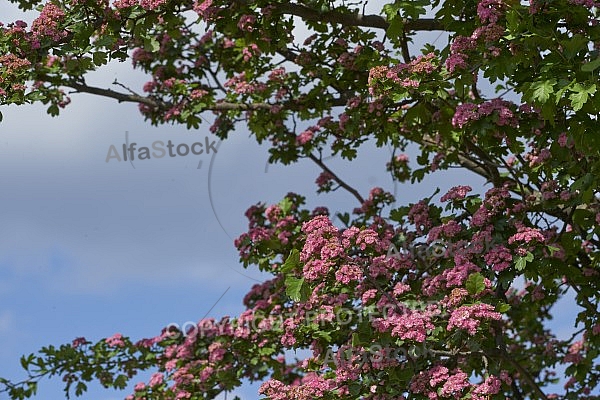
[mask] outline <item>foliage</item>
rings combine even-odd
[[[0,379],[0,388],[16,400],[33,396],[41,376],[61,375],[69,393],[81,394],[93,378],[106,387],[124,388],[137,371],[153,369],[151,382],[137,384],[131,398],[162,399],[209,399],[240,385],[243,379],[266,380],[259,392],[267,399],[503,399],[598,398],[600,335],[599,313],[600,141],[597,129],[600,101],[597,90],[600,62],[599,4],[591,0],[498,0],[394,1],[382,6],[380,15],[364,15],[364,2],[233,0],[50,0],[10,0],[41,12],[30,26],[19,20],[0,28],[0,105],[42,101],[54,116],[71,101],[65,90],[138,103],[142,115],[153,124],[176,123],[199,129],[204,111],[216,115],[210,130],[222,140],[240,123],[245,124],[259,143],[268,143],[271,162],[289,164],[308,157],[324,170],[316,180],[321,193],[344,188],[358,200],[359,208],[339,216],[346,226],[334,226],[326,209],[305,210],[303,197],[289,193],[279,205],[255,205],[248,210],[249,230],[235,241],[243,264],[272,273],[273,278],[252,288],[243,301],[247,309],[235,319],[201,320],[192,332],[165,329],[159,336],[134,343],[117,335],[94,344],[80,338],[69,345],[47,348],[21,360],[30,377],[19,384]],[[394,180],[416,182],[431,173],[458,166],[485,178],[490,188],[481,196],[468,187],[459,185],[442,195],[392,209],[393,196],[377,187],[365,198],[324,163],[325,156],[336,155],[351,160],[367,140],[395,149],[387,167]],[[140,94],[119,83],[117,89],[88,86],[85,75],[112,61],[128,61],[151,77]],[[558,299],[574,295],[577,305],[577,324],[570,339],[560,341],[547,325]],[[413,43],[427,31],[448,33],[448,44],[441,49],[426,43],[415,57]],[[310,349],[310,357],[292,362],[283,355],[289,349]],[[562,394],[548,394],[547,385],[564,382]],[[419,148],[415,165],[404,152],[410,145]],[[479,90],[491,83],[496,89]]]

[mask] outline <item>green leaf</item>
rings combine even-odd
[[[76,386],[75,392],[76,396],[80,396],[82,394],[87,390],[87,386],[86,384],[82,382],[78,382]]]
[[[571,39],[565,40],[560,41],[560,43],[563,48],[563,55],[568,59],[572,59],[577,56],[577,54],[583,50],[587,49],[589,38],[579,34],[575,34]]]
[[[123,389],[125,388],[127,384],[127,380],[128,380],[126,375],[120,374],[115,380],[113,386],[119,389]]]
[[[303,289],[304,283],[304,277],[298,278],[292,276],[288,276],[285,280],[286,289],[286,293],[293,301],[297,302],[302,301],[303,293],[304,293]]]
[[[358,396],[360,393],[362,388],[361,384],[356,382],[353,382],[348,385],[348,390],[351,396]]]
[[[550,79],[550,80],[534,82],[530,88],[532,91],[532,98],[538,102],[543,103],[547,101],[554,92],[553,86],[557,83],[555,79]]]
[[[581,66],[581,71],[586,72],[591,72],[600,67],[600,58],[597,58],[596,60],[586,63]]]
[[[397,17],[393,19],[392,19],[387,29],[386,33],[389,38],[395,41],[399,39],[402,34],[404,29],[404,25],[401,19],[402,18]]]
[[[103,65],[107,63],[107,54],[103,52],[94,52],[93,55],[93,61],[95,65],[99,66]]]
[[[589,96],[596,92],[596,86],[595,84],[585,87],[578,83],[573,86],[574,87],[570,90],[574,92],[568,97],[571,101],[571,105],[574,111],[579,111],[588,100]]]
[[[31,361],[33,357],[33,354],[29,354],[31,355],[27,358],[24,356],[21,357],[20,360],[21,365],[23,369],[27,370],[28,368],[28,366]]]
[[[290,211],[293,205],[293,203],[288,197],[285,198],[279,202],[279,206],[282,210],[285,215],[289,214]]]
[[[521,271],[526,267],[527,263],[533,261],[534,257],[532,253],[530,252],[529,251],[525,257],[518,257],[516,261],[515,267],[517,271]]]
[[[146,51],[153,52],[157,52],[160,48],[160,44],[156,38],[154,37],[144,38],[144,48]]]
[[[560,248],[552,246],[547,246],[547,247],[550,252],[551,256],[554,256],[554,253],[559,250],[560,250]]]
[[[497,311],[501,313],[504,313],[510,310],[511,308],[512,307],[508,304],[504,303],[499,303],[496,308]]]
[[[336,212],[336,216],[345,226],[349,226],[350,216],[348,213],[343,213],[343,214],[338,212],[337,214]]]
[[[57,116],[59,113],[59,109],[57,105],[56,104],[52,104],[52,105],[48,107],[47,112],[49,114],[52,116]]]
[[[281,268],[281,272],[282,272],[286,274],[291,272],[292,271],[299,265],[300,261],[300,253],[297,249],[293,249]]]
[[[469,276],[466,282],[466,289],[470,295],[475,295],[481,292],[485,289],[484,278],[480,273],[474,273]]]

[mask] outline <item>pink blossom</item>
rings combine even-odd
[[[470,121],[478,119],[477,106],[471,103],[465,103],[458,106],[457,107],[454,115],[452,119],[452,125],[461,128],[465,125]]]
[[[490,23],[494,24],[498,22],[499,18],[502,14],[502,9],[504,8],[504,4],[499,0],[483,0],[478,3],[477,12],[478,16],[482,23]]]
[[[441,197],[440,201],[444,202],[452,200],[461,200],[465,198],[466,194],[472,190],[473,189],[469,186],[465,186],[461,185],[462,186],[456,186],[451,188],[446,194]]]
[[[330,173],[323,171],[317,178],[315,182],[321,188],[325,187],[325,186],[330,184],[334,180],[334,176]]]
[[[500,320],[502,317],[501,313],[496,312],[493,305],[482,303],[462,306],[452,311],[447,327],[449,331],[455,328],[465,329],[470,335],[475,335],[476,331],[480,324],[482,319]]]
[[[216,362],[221,361],[226,353],[226,349],[224,348],[222,343],[218,342],[213,342],[208,346],[209,356],[209,361],[212,362]]]
[[[242,15],[239,20],[237,25],[239,29],[243,31],[252,32],[254,28],[253,27],[252,25],[256,22],[256,16],[252,15]]]
[[[453,126],[461,128],[465,126],[468,122],[476,121],[482,118],[495,114],[496,118],[494,123],[499,126],[517,126],[518,122],[511,108],[511,103],[501,99],[494,99],[477,105],[472,103],[465,103],[458,106],[452,119]]]
[[[313,137],[313,132],[310,130],[305,130],[296,137],[296,144],[299,145],[303,145],[309,142]]]
[[[35,39],[49,38],[55,41],[58,41],[66,37],[67,33],[64,29],[60,29],[59,26],[65,19],[65,12],[53,3],[48,2],[44,6],[39,16],[32,23],[31,31]]]
[[[410,209],[408,213],[408,218],[415,226],[417,233],[423,233],[424,230],[428,229],[433,225],[429,217],[429,208],[427,204],[422,200],[417,203],[413,205]]]
[[[490,395],[496,394],[500,391],[502,382],[500,379],[494,376],[489,376],[480,384],[476,386],[472,393],[472,400],[486,400],[490,398]]]
[[[400,154],[395,157],[395,161],[399,163],[406,163],[409,161],[409,157],[407,154],[403,153],[401,154]]]
[[[208,21],[213,20],[216,16],[218,8],[213,6],[213,0],[196,0],[194,3],[193,9],[197,14],[203,18]]]
[[[515,242],[520,242],[529,243],[535,240],[543,244],[545,240],[543,234],[536,228],[520,227],[517,233],[508,238],[508,243],[511,244]]]
[[[565,133],[563,132],[562,132],[559,137],[558,140],[559,145],[562,147],[566,147],[567,141],[567,137]]]
[[[133,7],[139,4],[139,0],[117,0],[113,2],[113,6],[117,9],[122,9],[126,8]]]
[[[398,337],[403,340],[413,340],[421,343],[425,341],[428,329],[429,330],[436,328],[431,322],[431,317],[425,313],[422,313],[417,311],[413,311],[408,313],[400,314],[393,313],[385,318],[378,318],[373,321],[372,325],[380,332],[387,331],[391,328],[391,336]]]
[[[345,264],[335,273],[335,277],[337,281],[344,284],[348,284],[352,281],[360,282],[363,278],[363,273],[361,269],[357,265],[353,264]]]
[[[161,373],[154,373],[151,377],[149,384],[150,387],[153,387],[161,385],[164,381],[164,375]]]
[[[123,347],[125,346],[125,342],[123,340],[123,336],[119,333],[115,333],[114,335],[104,340],[110,347]]]
[[[493,248],[488,252],[484,256],[485,261],[495,272],[500,272],[510,267],[512,260],[512,256],[509,250],[505,247],[500,245]]]
[[[166,3],[167,0],[141,0],[140,4],[144,9],[149,10],[153,10],[161,6]]]
[[[445,397],[452,396],[457,398],[457,395],[470,386],[468,379],[468,375],[462,371],[458,370],[451,375],[449,375],[447,379],[443,385],[440,392],[441,396]]]
[[[465,69],[468,67],[467,60],[467,55],[460,53],[455,53],[457,54],[452,54],[446,59],[445,64],[446,68],[450,73],[454,73],[458,69]]]
[[[90,343],[83,337],[77,337],[79,338],[75,338],[72,342],[72,345],[70,345],[74,348],[77,348],[81,346]]]
[[[410,286],[404,283],[400,282],[399,282],[394,286],[393,293],[395,296],[399,296],[402,294],[411,290]]]
[[[243,59],[246,63],[248,61],[256,55],[258,55],[261,53],[260,50],[256,44],[252,43],[251,45],[242,49]]]

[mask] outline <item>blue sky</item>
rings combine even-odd
[[[314,181],[320,171],[308,161],[287,167],[272,165],[266,169],[267,149],[253,142],[243,124],[221,145],[215,157],[211,177],[212,205],[209,196],[209,157],[205,155],[135,161],[133,166],[128,162],[105,161],[111,144],[118,149],[126,140],[147,146],[157,140],[191,144],[210,136],[207,123],[195,131],[169,125],[154,127],[143,121],[135,106],[87,95],[72,95],[73,102],[56,118],[49,117],[42,105],[1,108],[4,118],[0,126],[0,305],[0,376],[16,379],[22,377],[18,358],[45,345],[67,343],[79,335],[95,341],[118,332],[135,339],[154,336],[167,324],[198,320],[211,309],[209,316],[234,315],[242,311],[242,297],[251,286],[265,277],[255,270],[241,268],[232,240],[246,229],[244,210],[257,202],[277,203],[289,190],[308,196],[310,206],[327,205],[331,211],[350,210],[357,205],[351,196],[342,192],[317,196]],[[392,191],[391,179],[384,173],[390,150],[364,146],[355,162],[347,163],[334,159],[329,163],[345,179],[365,194],[376,185]],[[432,194],[436,186],[445,190],[457,184],[471,184],[477,192],[482,190],[482,181],[462,171],[452,171],[414,186],[398,187],[398,202],[404,204]],[[141,87],[146,78],[131,71],[130,63],[112,65],[91,77],[90,83],[107,87],[115,78],[133,87]],[[61,398],[62,382],[57,379],[40,386],[40,398]],[[83,398],[114,399],[126,396],[94,388]],[[256,398],[254,386],[237,391],[244,398]],[[1,15],[4,22],[22,17],[10,9]]]

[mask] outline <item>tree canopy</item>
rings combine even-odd
[[[19,383],[0,378],[0,391],[16,399],[33,397],[42,376],[62,376],[68,393],[82,394],[92,379],[107,387],[125,388],[139,370],[155,371],[150,381],[137,383],[130,399],[211,399],[242,384],[242,380],[263,381],[259,394],[266,399],[599,399],[600,301],[600,138],[598,134],[600,46],[599,3],[592,0],[398,0],[378,5],[379,13],[368,14],[366,1],[166,0],[10,0],[26,10],[35,8],[39,13],[32,23],[6,20],[0,28],[0,105],[43,102],[55,116],[80,92],[138,104],[141,115],[152,124],[176,123],[203,130],[206,116],[213,114],[209,131],[223,140],[238,126],[246,126],[257,141],[269,147],[270,162],[288,164],[309,158],[323,170],[316,180],[319,192],[346,190],[357,199],[357,208],[336,216],[344,225],[336,226],[327,208],[305,209],[302,195],[290,193],[279,204],[251,206],[247,212],[248,230],[235,241],[243,266],[271,273],[273,278],[253,287],[243,300],[246,310],[236,318],[204,319],[188,332],[168,327],[155,337],[137,341],[117,335],[95,343],[82,338],[22,358],[29,377]],[[351,161],[367,140],[394,149],[386,170],[395,181],[409,184],[451,168],[462,168],[487,180],[485,194],[462,184],[412,204],[393,206],[395,198],[382,187],[362,194],[327,166],[326,158],[335,154]],[[127,61],[150,78],[142,88],[132,88],[119,81],[96,87],[88,83],[88,74],[113,61]],[[561,340],[548,326],[558,300],[572,295],[578,307],[571,338]],[[292,361],[286,353],[306,348],[311,356]],[[560,394],[549,391],[548,386],[560,382],[565,387]]]

